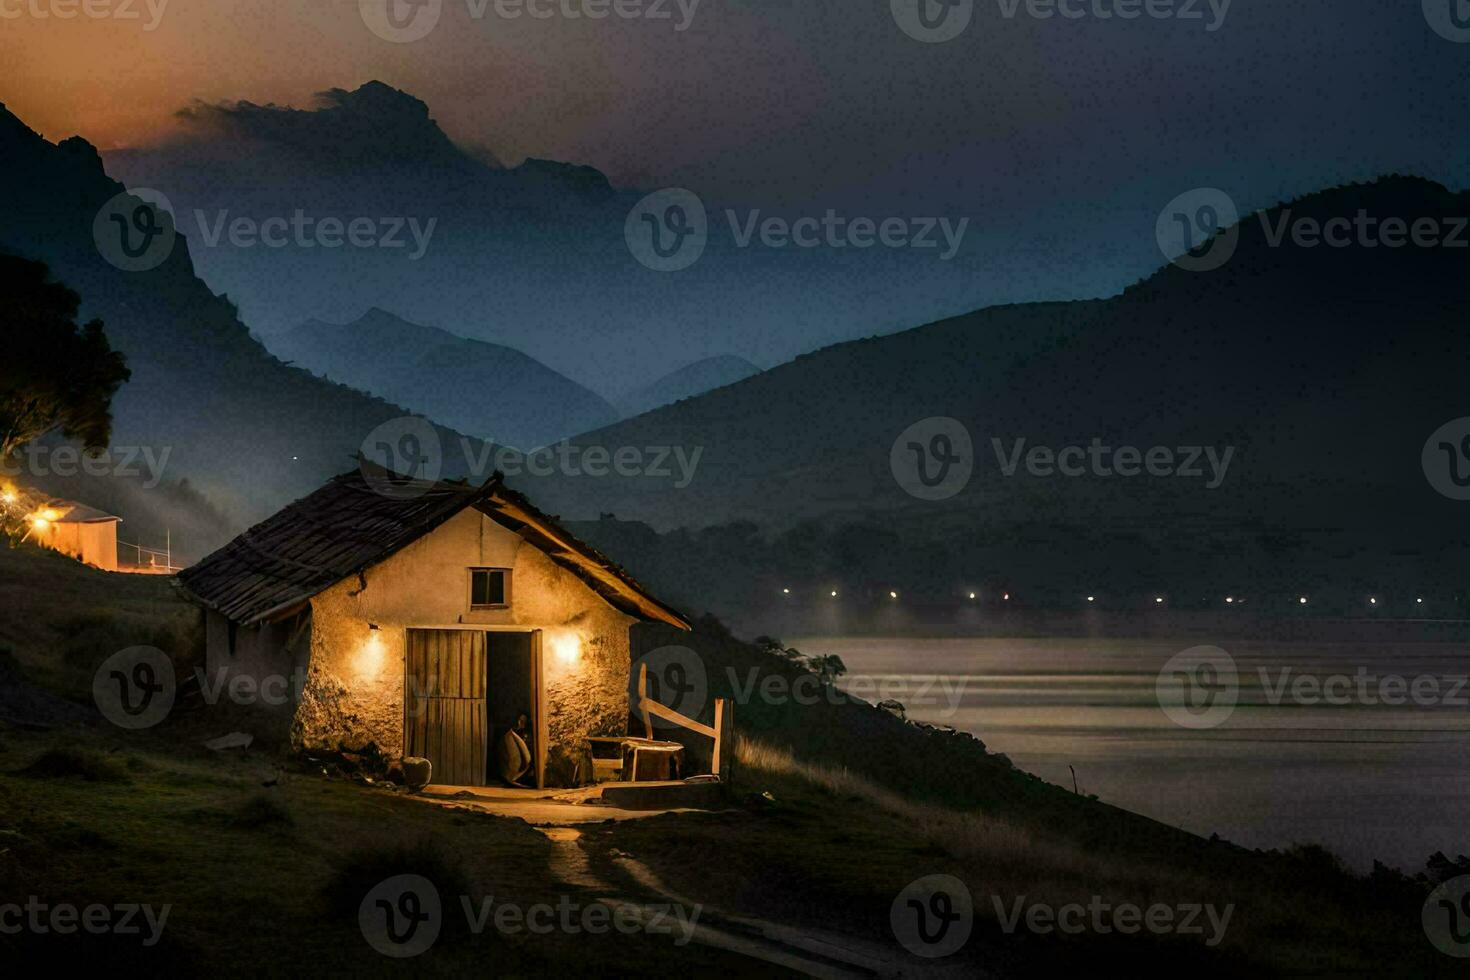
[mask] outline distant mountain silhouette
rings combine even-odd
[[[613,407],[596,394],[514,349],[482,341],[465,339],[441,329],[415,324],[375,307],[350,324],[329,324],[315,319],[267,343],[282,358],[425,415],[462,432],[527,450],[613,423],[619,417]]]
[[[78,136],[52,145],[0,105],[0,216],[0,249],[48,263],[55,278],[80,294],[83,319],[101,317],[113,346],[125,353],[132,377],[115,398],[113,445],[168,450],[167,480],[187,479],[236,525],[267,514],[342,470],[375,426],[406,413],[399,407],[282,364],[251,337],[228,298],[215,294],[196,276],[190,253],[195,244],[182,233],[158,265],[143,271],[125,271],[105,260],[93,231],[101,209],[125,187],[106,175],[97,151]],[[167,514],[152,523],[166,526]]]
[[[1366,215],[1405,221],[1434,218],[1443,232],[1469,241],[1470,196],[1419,178],[1395,176],[1329,190],[1241,219],[1235,256],[1214,271],[1192,272],[1170,265],[1108,300],[996,307],[889,336],[831,346],[740,382],[578,438],[588,445],[674,445],[703,451],[697,479],[685,489],[650,479],[549,482],[541,497],[566,516],[614,513],[664,529],[737,521],[870,521],[937,554],[937,544],[978,565],[1067,567],[1106,582],[1128,563],[1170,565],[1169,576],[1212,561],[1267,574],[1302,556],[1387,569],[1464,560],[1464,505],[1435,492],[1420,460],[1425,441],[1442,424],[1470,414],[1464,391],[1470,372],[1469,248],[1364,243],[1335,247],[1271,240],[1283,223]],[[1226,481],[1211,491],[1198,479],[1133,477],[1003,475],[993,447],[1087,445],[1096,436],[1109,446],[1236,447]],[[897,436],[915,422],[940,415],[961,420],[975,443],[976,471],[964,491],[942,502],[917,500],[897,485],[889,455]],[[1106,545],[1130,537],[1127,553]]]
[[[371,305],[400,311],[424,322],[451,324],[458,334],[509,345],[560,371],[607,392],[630,391],[682,366],[689,350],[759,349],[773,363],[830,340],[892,329],[970,304],[956,294],[972,292],[970,240],[952,261],[940,260],[941,248],[766,247],[759,239],[738,241],[726,212],[734,212],[738,228],[769,217],[796,218],[837,208],[849,220],[867,213],[835,199],[806,202],[721,201],[699,186],[711,231],[699,261],[675,275],[654,271],[637,261],[625,236],[629,213],[656,186],[618,188],[586,161],[545,160],[543,151],[512,167],[497,160],[492,145],[509,134],[476,134],[492,150],[472,150],[451,141],[423,100],[374,80],[352,90],[332,88],[304,108],[245,102],[195,103],[182,109],[177,129],[157,142],[106,151],[109,171],[132,185],[165,192],[189,234],[199,275],[238,302],[243,318],[263,337],[290,330],[309,317],[344,323]],[[407,247],[300,244],[293,239],[272,247],[213,233],[240,218],[257,224],[298,214],[307,222],[368,220],[380,229],[410,219],[429,229],[422,250],[404,233]]]
[[[630,417],[743,380],[760,372],[759,368],[745,359],[731,355],[720,355],[702,359],[682,367],[615,399],[615,404],[624,417]]]

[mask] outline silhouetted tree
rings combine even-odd
[[[67,437],[79,439],[87,449],[106,447],[112,431],[111,401],[118,388],[131,377],[122,354],[111,348],[98,319],[79,327],[75,321],[81,298],[73,291],[51,279],[45,264],[9,255],[0,255],[0,368],[0,461],[11,456],[21,445],[59,430]]]

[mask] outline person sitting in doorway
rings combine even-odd
[[[520,780],[531,769],[532,757],[528,744],[529,735],[528,718],[525,713],[520,713],[515,728],[507,729],[498,746],[497,753],[497,764],[501,778],[509,785],[514,787],[527,788]]]

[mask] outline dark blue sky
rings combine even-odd
[[[1467,164],[1465,93],[1470,76],[1470,46],[1436,34],[1429,21],[1449,22],[1450,0],[1378,0],[1331,3],[1087,0],[1056,4],[976,0],[967,29],[944,43],[921,43],[899,26],[919,0],[704,0],[660,5],[670,18],[570,18],[587,0],[533,0],[553,16],[507,18],[473,0],[445,0],[424,37],[400,44],[378,35],[357,3],[293,0],[169,0],[156,24],[21,18],[0,31],[0,55],[9,67],[0,99],[53,140],[78,132],[97,143],[115,168],[191,133],[174,113],[195,101],[312,105],[314,92],[378,79],[423,99],[444,130],[459,144],[512,165],[529,155],[592,165],[623,187],[688,186],[720,206],[757,207],[795,217],[835,208],[850,214],[968,217],[966,249],[954,262],[918,274],[920,292],[855,309],[834,300],[825,318],[820,295],[797,322],[769,330],[770,311],[743,311],[721,330],[694,331],[672,359],[731,351],[768,364],[832,339],[910,325],[991,302],[1110,294],[1160,263],[1152,232],[1160,208],[1183,190],[1222,187],[1244,211],[1333,184],[1398,171],[1464,187]],[[263,330],[297,319],[294,311],[260,312]],[[347,318],[361,311],[317,308],[299,314]]]

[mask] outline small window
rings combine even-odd
[[[504,569],[470,569],[470,609],[487,609],[504,608],[508,606],[509,584],[509,571]]]

